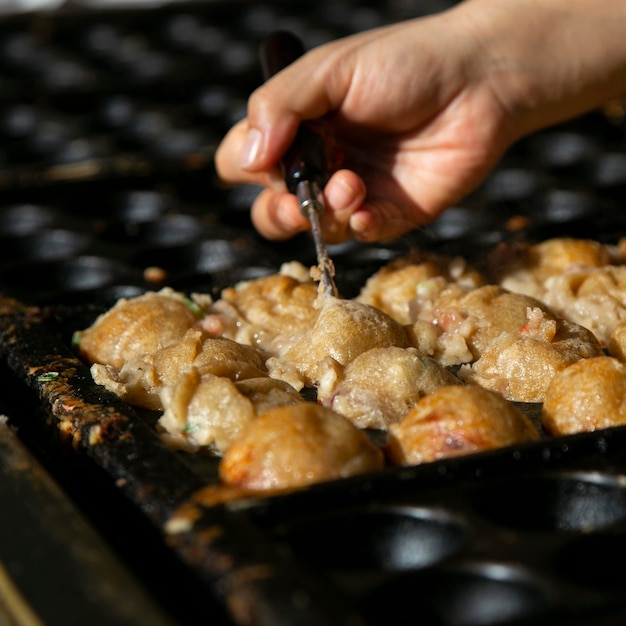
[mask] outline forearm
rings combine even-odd
[[[474,71],[489,79],[493,91],[509,112],[512,126],[509,130],[513,139],[538,129],[577,115],[601,105],[609,99],[626,93],[626,2],[616,0],[599,3],[595,0],[468,0],[457,8],[457,18],[467,22],[467,28],[474,30],[477,46],[481,49]]]

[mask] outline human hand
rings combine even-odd
[[[265,188],[252,205],[252,219],[259,232],[270,239],[285,239],[309,227],[294,197],[286,192],[277,165],[302,121],[323,118],[344,153],[343,167],[332,175],[324,190],[327,210],[321,221],[326,241],[336,243],[352,237],[365,241],[395,237],[435,218],[441,211],[460,200],[481,183],[512,142],[532,130],[580,112],[611,90],[600,89],[596,77],[587,81],[596,87],[593,98],[570,69],[584,53],[571,48],[572,20],[563,19],[574,4],[589,8],[590,0],[553,0],[548,9],[528,0],[473,0],[440,14],[355,35],[314,49],[252,93],[247,116],[226,135],[216,154],[217,171],[225,181],[261,183]],[[588,76],[607,59],[605,54],[586,55]],[[562,55],[551,65],[545,57],[548,43]],[[572,24],[579,27],[587,17],[583,12]]]

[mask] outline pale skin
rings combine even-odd
[[[259,232],[268,239],[283,240],[308,229],[309,223],[301,214],[295,197],[286,192],[277,166],[301,122],[323,118],[345,156],[340,168],[332,174],[324,190],[327,209],[322,220],[323,234],[330,244],[354,238],[365,242],[393,238],[427,223],[481,184],[509,147],[527,134],[584,113],[626,93],[626,2],[615,0],[467,0],[449,11],[344,38],[310,51],[256,90],[250,97],[247,117],[231,129],[217,150],[216,167],[223,180],[230,183],[257,183],[265,187],[252,206],[252,221]]]

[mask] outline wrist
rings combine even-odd
[[[457,19],[464,20],[466,28],[473,31],[478,52],[473,58],[471,69],[477,81],[485,81],[508,113],[511,141],[542,127],[559,122],[600,106],[610,99],[626,92],[626,2],[598,3],[593,0],[470,0],[459,5]]]

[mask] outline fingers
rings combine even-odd
[[[281,72],[268,83],[255,91],[249,98],[248,106],[249,116],[235,125],[222,140],[216,152],[215,161],[218,174],[224,181],[241,183],[250,182],[264,184],[268,182],[266,174],[276,170],[280,159],[293,141],[299,125],[304,116],[278,104],[289,102],[288,91],[289,81],[286,81]]]
[[[253,92],[248,100],[248,117],[237,124],[229,131],[220,144],[216,153],[216,167],[221,178],[228,182],[263,182],[261,175],[265,172],[276,168],[281,158],[293,141],[301,120],[319,118],[331,109],[322,80],[318,77],[319,86],[314,88],[311,84],[312,69],[307,69],[312,63],[304,58],[296,62],[297,67],[290,66],[276,75],[268,82]],[[308,94],[308,98],[303,100],[303,93]]]
[[[350,227],[350,220],[353,214],[361,208],[366,199],[366,188],[362,179],[350,170],[338,170],[329,180],[324,191],[326,210],[321,220],[322,231],[327,242],[332,244],[343,242],[353,236]]]
[[[284,191],[276,191],[269,189],[265,189],[257,197],[252,205],[251,216],[253,225],[261,235],[270,240],[285,240],[309,228],[309,223],[300,211],[299,204],[295,196]]]
[[[321,46],[308,52],[275,75],[252,93],[248,101],[248,113],[246,135],[240,142],[240,167],[250,172],[257,172],[275,166],[291,144],[302,121],[317,119],[339,108],[351,83],[355,59],[350,53],[353,46],[346,40]],[[340,63],[335,61],[339,58],[344,60]]]
[[[321,219],[322,232],[327,243],[339,243],[353,236],[350,229],[350,218],[364,203],[366,195],[365,183],[354,173],[348,170],[340,170],[334,174],[328,182],[324,191],[325,206],[326,210]],[[252,208],[252,220],[255,227],[264,237],[274,240],[286,239],[298,233],[309,229],[309,222],[302,214],[296,197],[284,191],[265,189],[256,199]]]
[[[431,220],[433,216],[414,208],[411,210],[405,205],[384,199],[366,199],[366,188],[362,179],[350,170],[340,170],[333,175],[327,184],[324,193],[326,211],[321,219],[321,227],[325,241],[330,244],[337,244],[352,238],[365,242],[370,242],[397,237]],[[252,207],[252,222],[260,234],[270,240],[285,240],[310,229],[309,221],[301,213],[299,204],[295,196],[283,190],[265,189],[257,197]]]
[[[349,231],[355,239],[364,242],[373,242],[397,237],[403,235],[430,220],[426,215],[412,213],[395,204],[384,201],[372,201],[351,215],[349,226]]]

